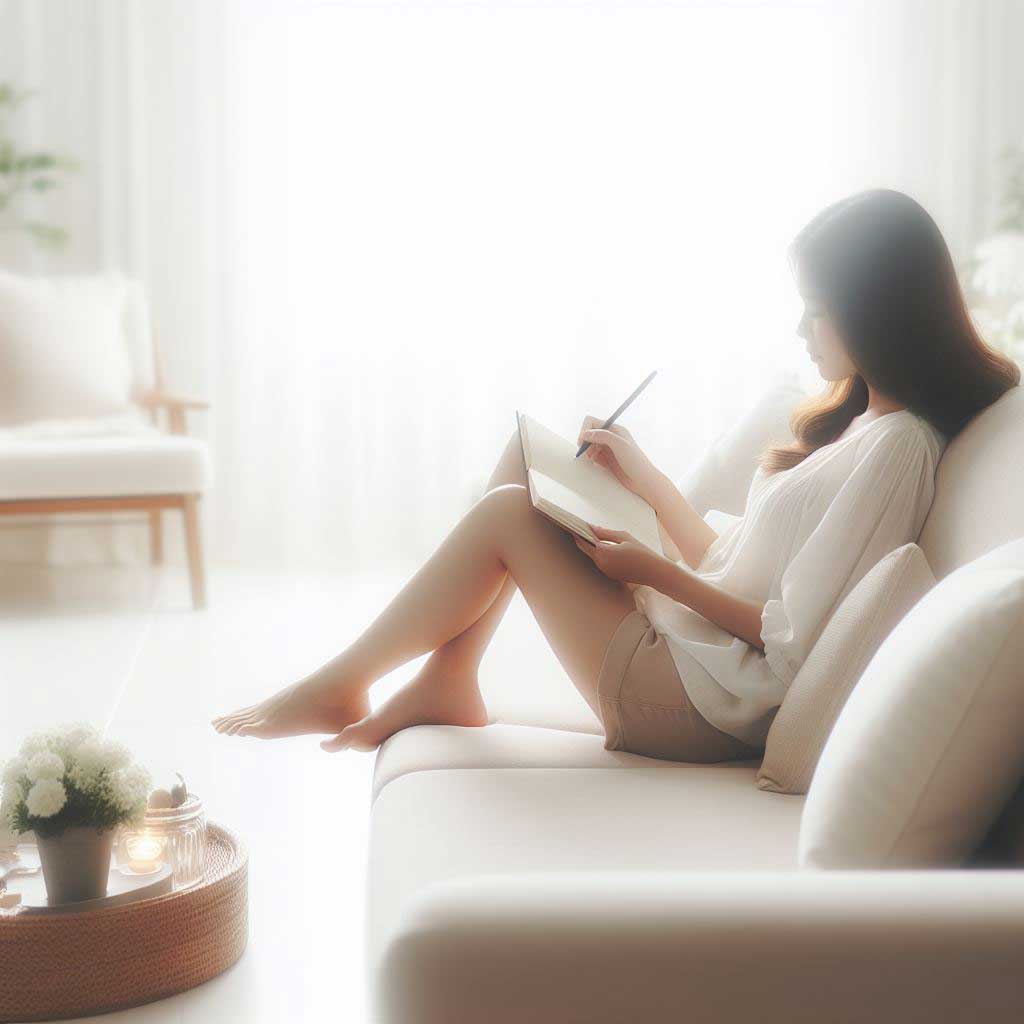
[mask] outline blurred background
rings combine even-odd
[[[796,332],[802,309],[785,251],[794,234],[824,206],[865,187],[899,188],[927,207],[947,238],[981,333],[996,348],[1024,358],[1024,0],[794,0],[790,2],[346,2],[327,0],[0,0],[0,761],[32,730],[82,718],[128,746],[162,784],[181,772],[210,815],[250,845],[249,951],[216,982],[124,1015],[131,1023],[364,1019],[362,930],[372,756],[326,755],[311,736],[267,742],[216,735],[209,719],[260,699],[317,668],[356,636],[481,494],[521,410],[573,439],[585,415],[606,416],[654,368],[659,374],[623,420],[657,464],[676,480],[777,381],[824,387]],[[572,721],[599,732],[518,595],[480,667],[485,701],[523,721]],[[373,686],[374,705],[418,669],[420,658]]]
[[[981,244],[993,237],[1012,284],[1023,226],[1024,4],[1015,0],[887,0],[883,2],[473,3],[356,3],[303,0],[0,0],[0,83],[29,95],[0,107],[5,144],[60,158],[50,184],[22,190],[0,236],[0,267],[31,275],[118,269],[144,285],[169,389],[209,400],[209,410],[189,414],[189,432],[208,442],[215,480],[201,502],[206,559],[216,565],[357,569],[414,564],[429,553],[481,489],[521,409],[572,437],[585,413],[606,414],[653,368],[660,376],[625,420],[658,463],[675,477],[762,392],[767,377],[789,371],[820,384],[794,330],[801,311],[784,247],[821,207],[855,190],[879,185],[908,191],[937,219],[970,285]],[[149,558],[145,515],[0,520],[0,556],[5,562],[143,564]],[[1012,324],[980,289],[973,297],[990,343],[1015,345]],[[167,530],[168,558],[183,558],[177,530]]]

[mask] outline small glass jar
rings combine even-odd
[[[173,871],[173,886],[175,890],[194,884],[201,878],[205,867],[206,818],[201,800],[191,793],[181,806],[170,808],[147,808],[143,824],[137,828],[122,828],[118,838],[116,862],[122,871],[132,874],[143,874],[158,870],[164,863],[170,864]]]

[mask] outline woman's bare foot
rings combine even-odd
[[[336,733],[369,714],[370,704],[366,692],[346,693],[339,685],[335,674],[321,670],[289,686],[263,701],[211,720],[218,732],[229,735],[250,736],[267,739],[315,733]]]
[[[332,752],[348,748],[365,751],[373,751],[390,736],[401,729],[420,724],[446,724],[476,727],[488,725],[488,714],[478,686],[476,670],[447,665],[433,656],[414,678],[380,707],[360,720],[339,731],[337,736],[320,744],[326,750]]]

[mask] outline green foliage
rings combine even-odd
[[[9,116],[34,94],[28,91],[19,91],[10,83],[0,83],[0,229],[23,231],[39,244],[54,247],[64,244],[68,237],[66,230],[59,226],[27,218],[21,212],[25,197],[49,192],[60,185],[59,175],[77,169],[76,161],[48,152],[38,151],[22,152],[11,135],[8,123]]]

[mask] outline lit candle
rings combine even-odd
[[[155,870],[160,866],[163,850],[163,841],[157,837],[147,834],[130,835],[126,840],[126,850],[128,858],[128,865],[134,872],[147,873]]]

